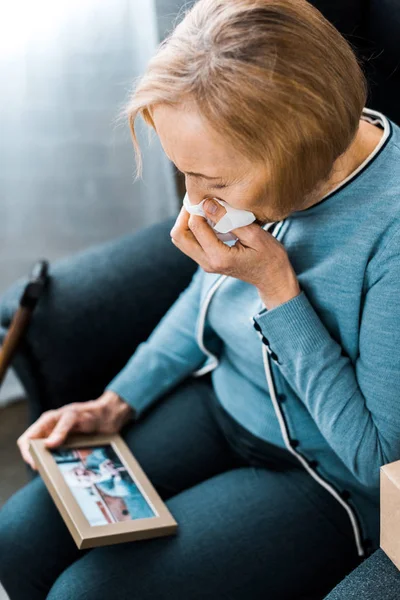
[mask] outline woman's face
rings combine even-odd
[[[281,219],[283,215],[275,215],[268,206],[267,187],[268,177],[264,166],[251,161],[237,152],[223,137],[223,131],[216,133],[201,116],[194,105],[182,104],[179,108],[159,103],[150,111],[158,137],[167,156],[185,176],[187,191],[192,204],[197,204],[207,197],[213,196],[225,201],[234,208],[252,211],[260,224]]]

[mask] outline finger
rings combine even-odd
[[[33,458],[29,451],[31,438],[30,440],[29,438],[26,443],[26,445],[25,443],[22,449],[20,446],[20,452],[24,461],[34,470],[37,470],[37,468]]]
[[[183,205],[174,226],[170,232],[172,243],[184,253],[195,261],[207,272],[214,272],[212,264],[224,265],[224,261],[229,258],[236,249],[231,249],[219,239],[213,229],[202,216],[190,214]],[[226,212],[225,208],[217,202],[217,213],[212,216],[207,214],[214,223],[218,221]]]
[[[193,219],[194,216],[189,213],[183,205],[174,225],[170,232],[171,242],[180,250],[191,258],[201,266],[206,265],[206,258],[204,252],[189,226],[189,221]],[[197,216],[195,218],[205,221],[203,217]]]
[[[260,226],[253,222],[251,224],[231,229],[230,232],[240,239],[238,240],[252,246],[252,242],[256,241],[257,239],[264,240],[265,234]],[[208,217],[216,223],[218,223],[222,217],[226,214],[226,209],[215,200],[209,199],[203,204],[204,210]],[[212,214],[209,208],[211,205],[216,207],[216,212]],[[203,230],[201,230],[199,235],[203,235]],[[237,248],[232,251],[237,251]]]
[[[171,237],[171,242],[180,250],[185,254],[191,258],[196,262],[204,269],[210,266],[207,259],[205,252],[191,231],[189,234],[181,234]],[[196,216],[195,218],[192,214],[191,218],[202,219],[202,217]]]
[[[45,438],[49,431],[51,431],[59,417],[59,412],[51,410],[53,411],[47,411],[40,416],[16,441],[23,459],[27,463],[36,470],[36,467],[29,451],[29,443],[31,439]]]
[[[37,471],[37,467],[31,454],[30,458],[29,463],[28,463],[31,468],[33,469],[31,470]]]
[[[176,238],[180,235],[185,234],[192,235],[188,223],[191,215],[183,205],[175,222],[173,227],[170,232],[170,237]]]
[[[53,448],[63,443],[68,434],[71,430],[75,424],[77,420],[77,411],[73,409],[67,409],[62,413],[60,418],[58,422],[49,437],[45,441],[45,446]]]
[[[203,209],[209,219],[210,218],[216,224],[227,212],[224,206],[219,203],[214,199],[210,198],[205,201],[203,205]],[[211,207],[216,209],[215,212],[210,211]]]
[[[216,233],[210,225],[201,217],[196,215],[192,215],[189,223],[192,232],[196,240],[197,245],[201,248],[202,252],[201,256],[203,260],[213,260],[217,258],[220,260],[221,256],[225,258],[232,254],[235,250],[225,244],[217,237]],[[195,244],[189,240],[186,242],[189,251],[194,252],[196,251]]]

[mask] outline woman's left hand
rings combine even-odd
[[[235,245],[229,246],[217,238],[216,234],[203,217],[190,214],[183,205],[176,222],[170,232],[171,240],[178,248],[201,266],[205,272],[224,274],[248,282],[256,287],[266,308],[270,309],[298,295],[301,291],[296,275],[283,245],[260,226],[254,223],[249,225],[233,229],[232,233],[239,238]],[[217,205],[217,212],[211,213],[207,208],[209,200],[203,203],[204,210],[209,218],[216,223],[220,220],[226,212],[225,208],[217,202],[212,202]]]

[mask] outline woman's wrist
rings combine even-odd
[[[288,277],[284,285],[277,290],[273,292],[270,290],[265,291],[259,288],[258,289],[259,296],[267,309],[270,310],[286,302],[300,294],[302,290],[301,289],[297,277],[292,272]]]
[[[135,417],[135,410],[122,398],[115,392],[111,390],[107,390],[99,397],[98,402],[102,405],[104,412],[104,419],[114,421],[120,426],[124,425],[127,422]]]

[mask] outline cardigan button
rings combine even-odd
[[[278,401],[282,403],[283,402],[287,399],[287,396],[284,394],[278,394],[277,399]]]
[[[318,467],[319,463],[317,460],[313,460],[309,461],[309,466],[314,469],[317,467]]]
[[[265,344],[269,349],[269,342],[267,338],[263,335],[262,334],[262,339],[261,337],[263,344]]]
[[[253,319],[254,323],[253,322],[254,327],[257,331],[261,332],[261,328],[259,324]]]
[[[342,490],[341,494],[342,498],[346,500],[350,498],[351,495],[349,491],[347,490]]]
[[[276,362],[279,364],[279,362],[277,354],[275,352],[271,351],[270,354],[271,358]]]
[[[294,439],[292,440],[291,441],[291,447],[294,448],[298,447],[300,443],[298,440]]]

